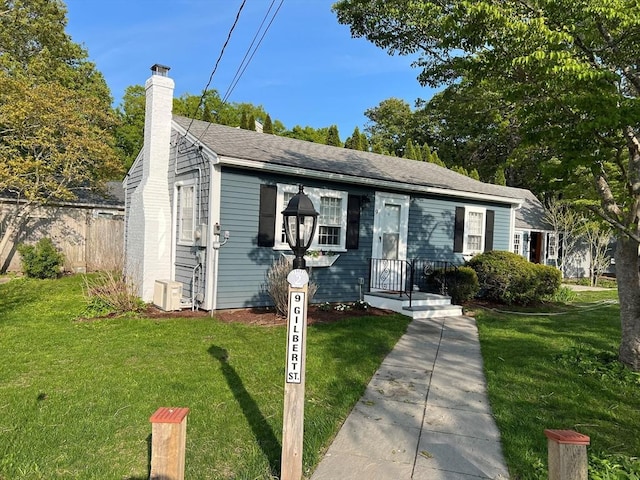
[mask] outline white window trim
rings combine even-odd
[[[304,192],[312,202],[316,211],[320,212],[321,197],[326,197],[341,198],[342,211],[340,227],[340,238],[339,245],[321,245],[318,243],[320,224],[316,227],[313,242],[308,250],[318,250],[336,252],[346,252],[347,209],[348,199],[348,193],[343,191],[315,188],[304,186]],[[276,221],[276,231],[274,247],[275,250],[290,250],[287,243],[282,241],[281,228],[283,224],[283,217],[282,212],[286,207],[284,200],[284,193],[297,193],[299,189],[298,185],[282,184],[277,184]]]
[[[197,227],[196,222],[196,185],[195,181],[184,181],[177,184],[178,206],[179,204],[177,223],[177,237],[178,245],[192,245],[195,240],[195,231]],[[192,190],[192,225],[191,236],[188,238],[183,236],[183,231],[184,205],[183,198],[185,189],[190,189]]]
[[[559,240],[559,233],[548,233],[547,246],[548,251],[547,254],[547,258],[551,260],[558,260]]]
[[[515,232],[512,238],[512,249],[513,253],[515,253],[521,256],[524,256],[524,250],[523,239],[524,239],[523,232],[519,231],[518,231],[516,232]],[[519,252],[516,252],[516,238],[518,238],[518,240]]]
[[[465,206],[464,232],[463,235],[463,255],[473,255],[484,252],[486,233],[486,208],[473,206]],[[470,235],[470,220],[469,222],[470,213],[481,213],[482,215],[480,250],[472,250],[469,246],[468,238]]]

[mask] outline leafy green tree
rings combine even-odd
[[[332,124],[328,129],[325,144],[333,146],[342,147],[342,142],[341,142],[337,126]]]
[[[365,115],[370,121],[365,129],[371,140],[372,145],[377,145],[381,152],[388,152],[396,156],[402,156],[405,148],[411,123],[412,113],[411,108],[408,103],[403,100],[396,98],[390,98],[383,101],[376,107],[371,108],[365,111]]]
[[[241,113],[240,122],[240,126],[239,124],[240,129],[249,130],[249,122],[247,116],[247,115],[244,111]]]
[[[327,128],[320,129],[316,129],[310,126],[303,127],[299,125],[295,125],[291,130],[287,130],[282,133],[282,136],[288,137],[311,142],[323,144],[326,142],[328,132]]]
[[[558,0],[553,2],[509,0],[446,1],[372,0],[341,0],[333,6],[339,21],[350,25],[353,36],[366,38],[391,53],[416,54],[420,57],[414,64],[422,69],[418,79],[424,84],[438,86],[463,81],[479,86],[488,81],[512,109],[523,144],[534,148],[547,174],[553,174],[558,184],[581,184],[581,195],[599,199],[590,207],[617,230],[616,260],[622,329],[619,359],[635,370],[640,370],[640,290],[638,247],[640,243],[640,101],[640,66],[637,52],[640,35],[640,4],[634,1]],[[593,187],[586,193],[586,178]]]
[[[475,168],[473,168],[468,174],[469,177],[474,179],[476,180],[480,180],[480,176],[477,169]]]
[[[128,86],[123,96],[121,105],[115,110],[119,118],[119,123],[115,130],[116,143],[123,161],[124,168],[128,170],[135,160],[143,145],[145,116],[145,88],[140,85]]]
[[[356,126],[351,136],[346,139],[345,142],[344,147],[350,149],[362,151],[366,151],[366,144],[367,142],[366,135],[360,132],[359,128]]]
[[[457,173],[467,176],[469,176],[469,172],[463,166],[455,165],[449,169]]]
[[[416,149],[411,138],[408,138],[404,149],[403,158],[415,160],[422,160],[421,150]]]
[[[269,114],[267,114],[263,125],[263,133],[272,134],[274,133],[272,120]]]
[[[107,126],[115,123],[110,110],[105,110],[97,99],[70,90],[54,82],[46,83],[27,83],[22,79],[10,78],[4,72],[0,71],[0,184],[0,190],[12,196],[16,201],[11,211],[5,219],[6,223],[0,242],[0,254],[4,257],[5,250],[35,207],[58,201],[75,199],[80,190],[99,187],[105,179],[115,178],[121,171],[121,164],[115,153],[113,141]]]
[[[5,216],[5,227],[0,238],[0,260],[4,266],[7,246],[15,241],[17,233],[35,207],[53,202],[74,199],[81,189],[98,189],[104,180],[119,177],[121,171],[116,154],[113,131],[117,121],[112,111],[109,90],[102,76],[87,59],[87,52],[72,41],[66,33],[66,9],[60,0],[5,0],[0,3],[0,159],[0,191],[14,198],[15,202]]]
[[[506,185],[506,179],[503,168],[498,168],[494,176],[494,180],[493,183],[497,185],[507,186]]]
[[[249,114],[247,124],[247,129],[249,130],[256,131],[256,120],[253,114]]]

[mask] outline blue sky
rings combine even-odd
[[[358,126],[361,130],[367,122],[364,111],[391,97],[404,98],[411,106],[417,98],[430,99],[432,91],[419,85],[416,78],[419,72],[410,66],[411,58],[390,55],[365,40],[351,38],[348,26],[340,25],[331,10],[332,0],[285,0],[261,44],[229,98],[230,102],[246,102],[263,106],[273,119],[281,120],[289,129],[298,124],[321,128],[337,123],[342,141]],[[117,106],[127,86],[144,83],[150,73],[149,67],[157,62],[171,67],[170,75],[176,82],[176,96],[186,93],[199,95],[205,87],[242,2],[237,0],[65,0],[68,10],[67,33],[88,50],[90,58],[105,77]],[[225,94],[271,4],[271,0],[247,0],[231,39],[210,86]],[[281,1],[275,0],[273,12]]]

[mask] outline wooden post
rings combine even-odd
[[[289,284],[289,299],[287,333],[287,359],[285,375],[284,404],[281,469],[281,480],[300,480],[302,475],[303,432],[304,422],[305,369],[307,322],[307,299],[309,278],[306,270],[293,269],[287,277]]]
[[[587,450],[586,446],[590,444],[590,437],[571,430],[551,430],[547,429],[544,432],[548,439],[548,456],[549,480],[588,480],[588,467]]]
[[[160,407],[150,418],[152,429],[151,465],[150,480],[184,480],[186,435],[186,428],[188,408],[174,408]]]

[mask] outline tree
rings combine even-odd
[[[115,131],[116,143],[123,161],[124,170],[128,170],[131,166],[142,148],[144,137],[145,107],[146,103],[144,87],[140,85],[128,86],[125,91],[121,105],[117,108],[116,113],[119,118],[119,123]]]
[[[342,147],[342,142],[341,142],[337,126],[332,124],[328,129],[326,138],[325,143],[331,146]]]
[[[64,5],[58,0],[15,0],[2,2],[0,20],[0,159],[0,190],[15,201],[4,219],[5,228],[0,239],[0,260],[4,263],[6,247],[15,237],[36,206],[53,202],[75,199],[79,190],[99,188],[103,180],[118,177],[121,169],[115,153],[113,133],[116,121],[110,106],[111,98],[103,77],[87,59],[87,53],[65,33],[66,13]]]
[[[503,168],[498,168],[495,173],[493,181],[494,184],[499,185],[506,186],[506,179],[505,175],[504,170]]]
[[[110,112],[103,109],[99,101],[65,88],[55,82],[47,83],[29,84],[20,79],[9,78],[4,72],[0,72],[0,157],[3,161],[0,165],[0,190],[16,200],[6,220],[6,226],[0,241],[0,255],[4,264],[4,251],[36,206],[75,198],[80,190],[96,189],[104,179],[114,178],[122,169],[112,144],[113,140],[108,129],[102,126],[114,122]]]
[[[411,138],[408,138],[406,142],[403,154],[403,158],[415,160],[422,160],[422,155],[420,150],[415,147]]]
[[[263,125],[263,133],[271,134],[275,133],[273,131],[273,124],[271,118],[269,114],[267,114]]]
[[[381,150],[396,156],[402,156],[405,147],[409,132],[412,113],[410,106],[403,100],[396,98],[391,98],[381,102],[378,106],[366,110],[365,114],[370,121],[364,130],[369,134],[372,145],[378,145]]]
[[[640,39],[640,3],[631,1],[559,0],[552,2],[508,0],[497,2],[490,0],[467,1],[341,0],[333,6],[340,22],[350,25],[352,35],[366,38],[391,53],[418,54],[419,81],[435,87],[465,80],[476,86],[487,80],[500,88],[502,98],[513,106],[523,143],[539,150],[549,172],[557,172],[558,185],[580,182],[581,195],[585,195],[585,178],[592,185],[590,194],[600,200],[591,208],[617,230],[616,260],[622,331],[619,355],[621,361],[635,370],[640,370],[640,286],[638,248],[640,244],[640,101],[640,67],[637,52]]]
[[[345,140],[344,148],[362,151],[366,151],[367,150],[366,146],[368,142],[365,134],[360,132],[359,128],[356,126],[353,131],[352,135]]]
[[[556,240],[556,249],[561,249],[562,254],[556,251],[557,265],[564,277],[568,276],[568,267],[574,259],[584,231],[584,217],[569,204],[555,199],[550,199],[545,203],[544,221],[548,223],[552,228],[554,237]]]
[[[248,128],[247,129],[249,130],[256,131],[256,122],[255,118],[253,114],[250,114],[248,118],[247,124]]]
[[[247,117],[247,114],[243,111],[241,114],[239,127],[241,128],[239,129],[249,130],[249,121]]]
[[[589,266],[590,282],[591,286],[597,286],[599,278],[605,273],[611,262],[609,251],[612,238],[612,231],[611,227],[601,221],[592,220],[585,223],[583,236],[587,243],[589,250]]]

